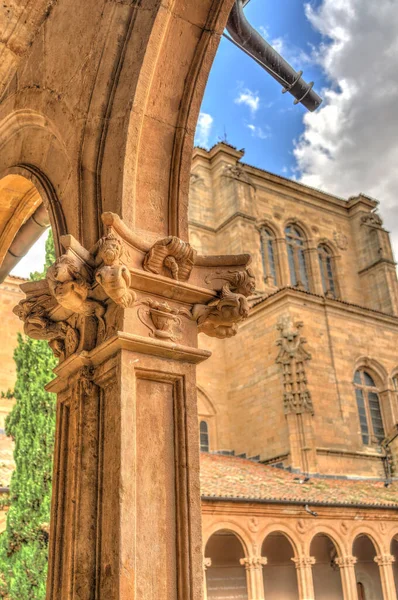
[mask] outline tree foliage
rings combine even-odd
[[[15,406],[6,420],[6,433],[15,440],[14,459],[16,468],[12,476],[10,486],[10,506],[7,516],[7,524],[5,532],[0,536],[0,596],[9,600],[43,600],[45,596],[48,554],[48,541],[52,479],[52,466],[55,426],[55,396],[45,391],[44,387],[51,379],[56,360],[46,342],[32,339],[19,335],[18,342],[14,355],[17,371],[17,378],[13,394],[16,401]],[[50,231],[46,244],[46,260],[44,271],[31,274],[31,280],[37,280],[43,277],[48,267],[55,259],[53,239]]]

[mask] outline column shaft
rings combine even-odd
[[[337,558],[335,562],[339,566],[341,575],[344,599],[345,600],[358,600],[357,587],[355,571],[355,565],[357,561],[356,557],[352,556],[346,556]]]
[[[313,581],[312,574],[312,565],[315,564],[315,557],[299,557],[292,559],[295,564],[297,572],[299,592],[299,600],[315,600]]]
[[[381,555],[374,558],[375,562],[379,565],[380,575],[382,585],[383,593],[383,600],[396,600],[397,596],[392,565],[395,561],[395,557],[389,554]]]
[[[245,566],[247,579],[248,595],[248,600],[264,600],[263,567],[263,565],[267,565],[267,559],[263,557],[249,557],[240,560],[241,564]]]

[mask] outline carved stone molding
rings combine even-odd
[[[386,555],[382,555],[376,556],[374,558],[374,562],[375,562],[380,566],[384,566],[391,565],[395,562],[395,558],[393,555],[389,554],[384,554]]]
[[[300,556],[302,557],[297,557],[291,558],[295,565],[296,569],[311,568],[316,562],[316,561],[315,557],[309,556]]]
[[[257,518],[258,517],[251,517],[248,521],[248,529],[253,533],[254,533],[258,532],[259,528],[259,522]]]
[[[239,163],[235,165],[225,165],[222,171],[222,176],[230,178],[235,179],[241,182],[246,183],[254,187],[250,177]]]
[[[240,559],[240,564],[245,567],[245,569],[249,570],[254,569],[258,569],[262,567],[263,566],[267,565],[267,558],[265,557],[246,557]]]
[[[13,310],[24,322],[25,333],[34,338],[48,341],[55,354],[62,361],[76,352],[89,351],[112,337],[123,327],[124,311],[132,309],[135,316],[129,317],[130,332],[135,334],[134,323],[141,321],[149,331],[148,336],[166,342],[178,343],[182,336],[182,316],[188,317],[188,341],[199,331],[221,338],[236,335],[238,323],[248,317],[249,307],[247,299],[254,291],[254,276],[249,267],[250,256],[201,256],[187,243],[173,236],[151,243],[126,226],[118,216],[109,212],[102,215],[105,233],[90,251],[84,248],[70,235],[61,236],[60,241],[65,251],[48,270],[45,280],[25,283],[21,287],[27,297]]]
[[[212,563],[212,559],[208,557],[205,557],[203,560],[203,568],[205,572],[209,567],[211,567]]]
[[[307,381],[305,367],[305,363],[311,359],[311,354],[303,347],[307,340],[300,335],[300,330],[303,326],[302,322],[293,323],[290,316],[285,316],[278,321],[277,328],[280,332],[280,337],[276,344],[280,347],[279,353],[276,359],[276,363],[281,365],[283,375],[284,397],[284,406],[285,414],[292,413],[300,414],[306,412],[313,414],[313,406],[310,392],[307,387]]]
[[[178,341],[181,336],[181,326],[182,322],[180,314],[191,315],[185,311],[172,307],[165,301],[161,302],[149,298],[141,301],[142,306],[139,307],[137,313],[140,320],[150,331],[150,335],[155,338],[174,341]]]
[[[371,213],[366,214],[361,217],[361,224],[366,225],[370,227],[377,228],[382,228],[383,226],[383,222],[379,214],[371,212]]]
[[[249,268],[242,272],[233,272],[211,276],[212,278],[226,281],[221,290],[217,299],[206,305],[196,304],[192,310],[193,318],[197,321],[199,332],[206,333],[209,337],[226,338],[236,335],[238,328],[238,323],[244,320],[248,317],[250,307],[247,298],[254,293],[255,287],[255,279],[252,270]]]
[[[337,247],[341,250],[344,251],[348,249],[348,238],[346,235],[341,232],[336,230],[333,234],[333,238]]]
[[[357,563],[357,559],[356,557],[351,555],[346,555],[348,556],[339,557],[335,558],[334,562],[339,568],[343,568],[352,567]]]

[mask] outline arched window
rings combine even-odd
[[[330,249],[325,245],[320,245],[318,248],[318,255],[321,274],[322,284],[323,290],[325,295],[329,295],[333,297],[337,297],[338,295],[337,287],[334,264],[334,260],[333,255]]]
[[[285,230],[291,283],[294,286],[300,287],[309,290],[309,285],[306,260],[304,252],[305,248],[305,240],[304,236],[299,229],[294,226],[288,226]]]
[[[208,423],[205,421],[200,421],[200,450],[203,452],[209,452],[209,434]]]
[[[380,406],[378,390],[374,381],[370,375],[364,370],[357,370],[354,377],[354,381],[356,398],[361,430],[362,440],[365,445],[374,444],[380,444],[385,436]]]
[[[263,266],[264,276],[266,283],[273,285],[278,285],[277,270],[276,262],[275,243],[275,239],[273,234],[266,228],[261,229],[261,249]]]

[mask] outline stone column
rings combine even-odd
[[[395,561],[395,557],[390,554],[375,556],[374,560],[379,566],[381,580],[383,592],[383,596],[384,600],[396,600],[397,596],[392,565]]]
[[[303,556],[296,558],[292,558],[292,560],[295,564],[297,572],[299,592],[299,600],[315,600],[313,581],[312,574],[312,565],[316,563],[315,557],[307,556]]]
[[[264,600],[263,567],[263,566],[267,564],[267,558],[263,557],[249,557],[240,559],[240,564],[245,566],[247,579],[248,593],[248,600]]]
[[[106,233],[89,253],[71,236],[62,236],[61,241],[66,251],[48,271],[45,280],[23,284],[26,297],[14,310],[24,322],[25,333],[37,339],[46,339],[61,361],[47,390],[57,393],[58,399],[50,541],[50,561],[47,600],[203,600],[203,567],[199,473],[199,450],[195,366],[210,355],[196,346],[198,330],[217,337],[234,336],[239,321],[248,315],[247,297],[254,289],[252,273],[246,268],[249,256],[208,258],[198,256],[188,244],[174,237],[148,243],[126,227],[116,214],[104,213],[103,218]]]
[[[355,570],[355,565],[357,561],[356,557],[349,555],[341,557],[335,559],[335,563],[340,569],[343,591],[344,600],[358,600],[357,589],[356,577]]]
[[[204,573],[203,580],[203,600],[207,600],[207,584],[206,573],[208,568],[211,567],[212,562],[211,558],[206,558],[206,556],[203,560],[203,575]]]

